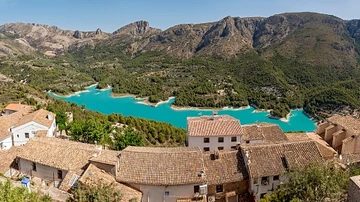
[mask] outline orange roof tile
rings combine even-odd
[[[49,128],[53,122],[56,116],[57,115],[53,113],[43,109],[40,109],[23,117],[16,123],[14,127],[17,127],[27,123],[33,121]],[[48,119],[49,114],[51,117],[51,119]]]
[[[242,128],[239,120],[227,115],[220,115],[222,116],[217,116],[213,117],[213,116],[190,117],[187,119],[187,123],[188,135],[191,136],[198,136],[202,137],[209,136],[236,136],[241,135],[243,134],[243,130]]]
[[[201,172],[204,172],[203,161],[202,157],[203,153],[201,149],[196,147],[166,148],[138,147],[133,147],[131,146],[124,149],[121,153],[119,171],[117,179],[119,182],[153,185],[173,185],[196,184],[205,182],[205,178],[200,176]]]

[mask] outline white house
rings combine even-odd
[[[241,140],[243,134],[243,130],[239,120],[227,115],[223,115],[219,116],[215,114],[212,116],[190,117],[187,120],[187,130],[188,128],[187,137],[187,143],[189,147],[200,147],[203,151],[226,150],[236,150],[236,146]]]
[[[273,144],[244,144],[240,145],[242,154],[250,179],[250,184],[249,191],[252,193],[256,200],[258,200],[266,194],[277,188],[282,181],[286,180],[283,176],[286,170],[301,166],[309,165],[311,163],[322,161],[322,156],[315,141],[311,140],[310,141],[288,142]]]
[[[51,137],[55,135],[56,133],[56,127],[55,114],[46,110],[42,109],[41,109],[34,112],[23,117],[13,126],[12,127],[11,132],[12,130],[14,146],[17,146],[26,144],[31,138],[35,137],[36,133],[39,131],[47,131],[46,133],[46,137]]]
[[[24,145],[27,141],[37,135],[43,134],[43,136],[51,137],[56,134],[56,120],[55,122],[56,115],[53,113],[43,109],[38,110],[33,112],[34,108],[32,106],[17,104],[10,104],[3,110],[5,111],[4,115],[0,117],[0,149],[8,149],[14,146]]]
[[[13,126],[26,115],[30,113],[33,109],[33,107],[25,105],[15,104],[9,104],[4,110],[5,113],[1,116],[0,117],[0,149],[9,149],[13,146],[12,131],[12,126]]]

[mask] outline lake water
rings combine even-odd
[[[160,104],[156,107],[140,104],[141,100],[136,99],[133,97],[118,97],[116,98],[111,96],[111,89],[103,90],[97,90],[94,85],[87,88],[87,91],[83,92],[79,92],[70,96],[60,96],[50,93],[50,96],[81,105],[85,105],[86,109],[97,111],[105,114],[118,113],[127,116],[139,117],[159,121],[170,123],[177,127],[186,128],[186,118],[203,115],[211,115],[213,110],[209,109],[209,110],[203,109],[175,110],[171,108],[171,104],[174,102],[175,98],[169,100],[169,102]],[[223,115],[226,114],[234,117],[240,120],[241,124],[250,124],[262,122],[274,123],[279,125],[284,131],[313,131],[316,127],[315,122],[305,115],[302,110],[291,110],[292,115],[287,122],[279,120],[268,118],[269,112],[255,112],[253,106],[245,109],[227,109],[217,110],[219,115]]]

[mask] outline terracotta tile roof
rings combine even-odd
[[[119,157],[121,152],[120,151],[108,150],[102,150],[100,155],[97,156],[90,159],[90,161],[95,162],[104,163],[112,165],[116,165],[119,161]]]
[[[4,109],[5,110],[16,111],[20,110],[23,106],[27,106],[25,105],[14,103],[10,103],[12,104],[8,104]]]
[[[139,191],[130,187],[120,183],[115,180],[114,176],[111,175],[98,168],[95,165],[91,164],[89,166],[83,174],[79,179],[79,183],[80,182],[84,184],[93,185],[99,183],[109,184],[113,185],[115,189],[120,191],[122,195],[120,202],[129,202],[129,201],[134,198],[138,200],[135,201],[141,201],[142,195],[143,194]]]
[[[328,121],[333,123],[336,124],[340,125],[346,129],[347,130],[351,131],[357,135],[359,135],[360,133],[360,119],[354,117],[350,115],[343,116],[336,114],[327,119]]]
[[[23,148],[21,147],[14,146],[7,150],[0,150],[0,173],[4,174],[9,170],[12,165],[13,168],[13,163],[15,162],[16,156],[22,152],[23,152]]]
[[[103,153],[106,158],[102,161],[107,161],[109,155],[107,150],[102,150],[100,156],[98,150],[95,145],[82,143],[66,140],[56,138],[42,137],[43,138],[34,137],[27,142],[23,147],[24,151],[28,151],[19,154],[18,157],[31,161],[44,165],[63,170],[69,170],[78,171],[84,168],[88,163],[90,159],[98,155],[97,158],[101,158]],[[113,153],[112,150],[108,152]]]
[[[174,148],[162,148],[140,147],[126,147],[121,153],[119,171],[117,180],[121,182],[151,185],[172,185],[195,184],[203,183],[206,180],[200,174],[204,172],[202,152],[199,148],[186,147]]]
[[[39,130],[37,131],[36,132],[36,137],[46,137],[46,136],[48,132],[48,130]]]
[[[207,152],[203,154],[207,184],[209,185],[213,185],[229,183],[243,180],[247,178],[247,173],[246,169],[242,155],[240,151],[219,151],[219,159],[213,159],[214,155]]]
[[[318,162],[322,162],[322,157],[320,152],[315,141],[303,141],[299,142],[292,142],[275,144],[257,145],[241,145],[241,149],[244,154],[248,151],[250,155],[250,164],[248,164],[248,171],[251,178],[257,178],[267,176],[272,176],[281,175],[285,172],[287,168],[291,169],[300,166],[308,165],[309,163]]]
[[[16,123],[14,127],[17,127],[27,123],[33,121],[49,128],[53,122],[56,116],[57,115],[53,113],[43,109],[40,109],[23,117]],[[50,120],[48,117],[50,114]]]
[[[237,136],[243,134],[243,131],[239,120],[227,115],[222,115],[220,116],[214,116],[217,118],[213,118],[213,116],[211,116],[191,117],[187,118],[187,123],[188,135],[191,136]]]
[[[258,123],[260,124],[248,125],[243,126],[244,134],[242,138],[242,140],[246,141],[251,140],[264,140],[265,143],[270,143],[283,142],[288,140],[286,135],[285,134],[278,125],[274,124],[262,123]]]
[[[32,106],[22,105],[21,104],[22,109],[18,111],[9,115],[6,115],[0,116],[0,140],[4,139],[9,136],[10,136],[11,132],[10,134],[9,128],[16,125],[17,122],[32,111],[33,107]]]

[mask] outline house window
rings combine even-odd
[[[279,175],[275,176],[274,175],[273,180],[279,180]]]
[[[29,133],[25,133],[25,138],[29,138]]]
[[[258,178],[254,178],[253,180],[253,184],[257,185],[258,183]]]
[[[235,136],[236,137],[231,137],[231,142],[236,142],[237,141],[237,137]]]
[[[204,151],[207,152],[205,151],[210,151],[210,148],[208,147],[204,147]]]
[[[17,134],[17,138],[19,138],[19,134]]]
[[[223,150],[225,148],[223,147],[218,147],[218,150]]]
[[[236,146],[231,146],[232,151],[233,150],[236,150]]]
[[[199,185],[195,185],[194,188],[194,193],[199,193],[200,189]]]
[[[249,144],[250,142],[251,141],[246,141],[246,144]]]
[[[216,185],[216,193],[220,193],[223,192],[223,185]]]
[[[1,142],[0,145],[0,149],[3,149],[4,145],[3,147],[3,142]]]
[[[204,143],[209,143],[210,142],[210,138],[204,138]]]
[[[165,191],[165,196],[169,196],[169,191]]]
[[[262,177],[261,180],[261,184],[264,185],[268,185],[269,183],[269,177]]]
[[[58,179],[62,179],[63,174],[62,176],[62,170],[58,170]]]
[[[220,143],[224,142],[224,138],[223,137],[219,137],[218,140],[219,144]]]
[[[37,170],[36,165],[36,163],[32,162],[32,170],[35,171]]]

